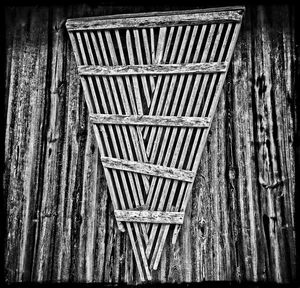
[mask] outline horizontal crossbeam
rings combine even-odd
[[[164,27],[170,26],[187,25],[209,24],[213,23],[240,22],[242,19],[243,7],[239,7],[228,12],[226,8],[219,11],[213,11],[213,13],[209,10],[176,11],[177,14],[168,12],[141,13],[122,15],[105,16],[91,17],[68,19],[66,23],[66,26],[69,31],[94,30],[128,28]]]
[[[167,116],[161,116],[139,115],[132,115],[106,114],[90,114],[90,119],[92,123],[97,124],[105,124],[128,125],[151,126],[165,126],[169,127],[172,126],[177,127],[208,128],[212,119],[208,117],[189,117]]]
[[[142,75],[165,74],[180,74],[203,73],[226,73],[227,62],[209,62],[207,63],[200,63],[178,64],[159,64],[151,65],[153,64],[143,65],[105,66],[93,65],[84,65],[78,66],[79,75],[86,76],[96,75],[103,76],[111,76],[134,75]]]
[[[162,224],[183,224],[184,214],[184,212],[174,212],[152,211],[148,211],[150,210],[145,211],[125,210],[115,210],[115,216],[117,221],[134,222],[156,223],[157,224],[161,223]]]
[[[178,180],[189,182],[193,182],[195,174],[196,172],[179,169],[157,165],[126,160],[102,156],[101,159],[103,166],[107,168],[121,170],[138,173],[155,176],[160,177],[168,178]]]

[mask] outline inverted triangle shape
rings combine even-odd
[[[240,28],[244,10],[243,6],[213,9],[139,14],[126,16],[69,19],[66,24],[74,53],[101,156],[118,226],[123,231],[127,231],[130,239],[141,281],[151,280],[152,269],[157,270],[168,232],[172,230],[172,244],[176,243],[200,160],[233,52]]]

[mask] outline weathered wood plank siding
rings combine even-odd
[[[46,281],[117,282],[140,283],[127,233],[121,233],[117,228],[93,131],[91,126],[70,43],[66,32],[65,23],[66,18],[146,11],[144,7],[112,7],[104,6],[92,7],[79,5],[66,7],[45,7],[7,8],[6,13],[7,74],[6,85],[7,120],[6,127],[4,189],[7,200],[7,234],[5,254],[6,281]],[[239,280],[289,282],[296,279],[295,226],[295,158],[296,104],[295,83],[296,72],[294,8],[286,6],[246,7],[246,14],[222,95],[198,172],[182,229],[175,245],[171,244],[171,237],[167,241],[158,270],[153,272],[153,281],[170,282],[216,280]],[[173,10],[177,7],[148,7],[147,10]]]

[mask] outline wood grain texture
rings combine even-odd
[[[7,195],[7,229],[5,263],[7,282],[25,281],[82,282],[124,282],[132,284],[141,283],[137,270],[128,234],[118,231],[93,130],[89,122],[88,115],[74,57],[64,25],[67,18],[127,13],[145,12],[143,7],[122,7],[77,5],[66,7],[27,7],[7,9],[7,73],[6,90],[7,116],[5,146],[4,190]],[[171,244],[172,237],[168,237],[162,252],[161,262],[157,270],[152,272],[152,281],[169,282],[220,280],[293,282],[296,278],[295,225],[295,147],[296,116],[295,71],[296,66],[295,49],[295,12],[293,7],[283,6],[257,6],[247,7],[245,17],[225,85],[205,148],[185,216],[176,244]],[[148,10],[175,10],[176,6],[153,7]]]
[[[220,73],[226,71],[226,66],[229,64],[225,62],[215,63],[211,62],[211,63],[180,64],[166,64],[144,65],[139,65],[117,66],[100,66],[86,65],[82,65],[78,67],[78,71],[79,75],[95,75],[112,76],[135,75],[139,74],[143,75],[160,74],[176,74],[199,73]]]
[[[148,211],[144,210],[144,211],[122,210],[115,210],[115,214],[116,218],[119,221],[134,222],[157,223],[166,224],[183,224],[184,214],[183,212],[175,212],[153,211]]]
[[[104,114],[90,114],[90,119],[92,123],[105,124],[125,125],[148,126],[165,126],[169,127],[170,126],[181,127],[208,128],[210,124],[211,120],[209,117],[188,117],[166,116],[134,115],[130,115]]]
[[[170,26],[187,25],[206,24],[223,22],[237,22],[241,21],[242,17],[242,13],[243,9],[235,11],[215,11],[215,13],[207,13],[205,10],[201,11],[195,10],[193,14],[191,10],[189,13],[179,12],[173,15],[156,15],[152,16],[140,14],[139,16],[131,17],[119,17],[124,19],[120,21],[113,18],[106,18],[102,19],[97,17],[91,18],[68,19],[67,23],[66,23],[68,30],[72,31],[89,30],[114,29],[127,28],[140,28],[151,27]]]
[[[172,179],[185,181],[192,182],[196,174],[192,171],[177,169],[172,167],[168,167],[164,166],[145,163],[141,163],[139,162],[133,161],[102,156],[101,159],[104,167],[112,169],[122,170],[127,171],[144,174],[150,175],[158,177],[168,178]]]

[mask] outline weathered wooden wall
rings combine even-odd
[[[5,261],[6,281],[39,281],[120,282],[139,283],[128,236],[117,229],[93,132],[87,118],[87,111],[78,77],[74,58],[64,24],[66,19],[72,17],[158,10],[171,10],[179,7],[118,7],[77,5],[65,7],[47,7],[7,8],[6,15],[7,76],[6,82],[7,124],[6,128],[4,189],[7,200],[7,233]],[[193,190],[193,195],[188,207],[183,228],[175,246],[166,244],[158,271],[153,273],[154,281],[169,282],[216,280],[239,280],[289,282],[296,279],[295,226],[294,222],[295,206],[295,156],[294,137],[296,129],[295,52],[294,9],[287,6],[248,7],[231,66]]]

